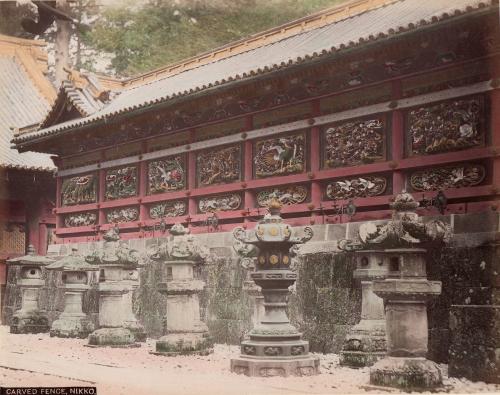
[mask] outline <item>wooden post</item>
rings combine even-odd
[[[188,174],[187,180],[189,181],[187,186],[190,191],[196,188],[196,157],[195,152],[189,150],[188,155],[188,162],[187,166]],[[189,196],[188,203],[188,214],[191,218],[197,214],[197,207],[196,198]],[[196,132],[194,128],[190,132],[189,144],[193,143],[195,140],[195,136]]]
[[[69,54],[69,47],[71,36],[71,22],[57,18],[56,20],[57,30],[55,46],[55,74],[56,86],[59,87],[66,78],[66,73],[64,68],[69,66],[70,59]],[[56,0],[56,8],[64,13],[69,14],[70,8],[69,4],[67,0]]]
[[[310,133],[310,146],[309,159],[311,180],[312,178],[311,187],[311,203],[314,207],[314,209],[318,209],[321,205],[322,195],[322,191],[320,182],[314,179],[321,166],[321,145],[320,126],[312,126]],[[320,103],[318,99],[311,102],[312,109],[311,107],[312,116],[315,117],[321,115]],[[314,213],[311,217],[311,223],[316,223],[321,217]]]
[[[141,201],[139,210],[140,210],[139,220],[143,224],[148,218],[147,206],[143,203],[142,199],[147,196],[148,178],[148,165],[147,161],[143,160],[141,154],[141,160],[139,164],[139,189],[138,194]],[[142,143],[142,154],[147,153],[147,143]]]
[[[244,182],[249,181],[253,179],[253,141],[249,140],[245,140],[244,147],[244,153],[243,157],[244,165]],[[243,209],[248,209],[252,210],[255,206],[255,198],[253,190],[245,190],[244,195],[244,202]],[[253,119],[252,115],[248,115],[245,120],[245,131],[249,131],[253,129]],[[246,216],[244,219],[244,223],[248,223],[249,220]]]
[[[396,167],[393,172],[393,195],[400,193],[405,189],[405,183],[403,171],[397,169],[397,166],[404,157],[404,118],[402,110],[394,110],[392,113],[392,160]],[[401,97],[401,80],[397,80],[393,82],[392,89],[392,97],[394,101]]]

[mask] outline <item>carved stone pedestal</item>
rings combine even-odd
[[[17,281],[17,286],[21,288],[22,297],[21,304],[21,308],[15,312],[11,318],[10,325],[10,333],[38,333],[49,332],[50,327],[48,323],[48,318],[46,312],[40,310],[38,306],[39,290],[46,283],[42,277],[42,267],[54,262],[54,261],[43,256],[36,256],[34,248],[31,244],[28,249],[28,254],[25,256],[8,260],[7,264],[11,267],[19,266],[19,277]]]
[[[373,293],[373,280],[378,279],[383,279],[387,276],[389,269],[389,264],[384,253],[376,250],[368,250],[357,254],[356,270],[354,272],[354,278],[361,281],[362,297],[362,301],[361,318],[360,322],[351,329],[346,337],[340,357],[340,364],[345,366],[356,367],[370,366],[386,355],[386,327],[383,300]]]
[[[189,260],[166,261],[163,267],[164,281],[159,284],[159,292],[167,296],[167,315],[165,327],[165,334],[156,343],[156,349],[154,354],[171,356],[180,355],[206,355],[212,352],[212,343],[206,324],[200,320],[199,293],[204,289],[204,282],[200,280],[195,280],[193,276],[193,267],[196,262]]]
[[[138,273],[139,259],[137,251],[130,250],[126,242],[120,242],[118,228],[111,228],[104,236],[105,241],[101,251],[95,251],[86,257],[87,262],[100,267],[99,287],[99,328],[89,335],[89,346],[104,346],[123,347],[138,346],[135,341],[140,340],[144,341],[146,337],[142,327],[135,318],[132,309],[132,292],[138,285]]]
[[[49,335],[59,337],[84,338],[94,329],[94,325],[87,315],[82,309],[82,301],[83,295],[89,288],[89,272],[98,269],[87,264],[82,257],[77,255],[75,248],[72,255],[63,258],[46,267],[49,270],[57,270],[62,272],[61,280],[63,284],[65,300],[65,305],[64,310],[57,319],[52,324]]]
[[[256,284],[261,287],[264,300],[265,313],[260,322],[249,332],[249,339],[241,343],[241,356],[231,360],[231,372],[253,376],[307,376],[319,374],[319,358],[312,357],[309,353],[309,343],[301,339],[301,334],[290,322],[286,313],[289,292],[288,288],[296,282],[297,274],[290,269],[292,252],[292,247],[309,240],[313,234],[310,228],[305,228],[306,236],[302,238],[292,237],[291,227],[283,222],[279,214],[281,205],[274,198],[269,208],[270,212],[260,221],[251,237],[247,236],[244,228],[236,228],[233,233],[235,237],[239,242],[256,246],[258,250],[257,261],[257,270],[250,275]]]
[[[442,375],[436,363],[426,359],[428,344],[427,299],[441,294],[441,283],[437,281],[428,281],[426,278],[424,249],[402,249],[386,250],[393,263],[392,269],[397,269],[390,275],[398,278],[391,278],[381,281],[374,281],[374,293],[384,299],[386,315],[386,322],[388,357],[375,363],[370,371],[370,384],[394,387],[411,390],[416,389],[432,389],[442,385]]]

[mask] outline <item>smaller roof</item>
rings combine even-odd
[[[45,267],[48,270],[71,271],[95,271],[99,270],[99,266],[88,264],[82,255],[78,255],[78,248],[73,248],[71,254],[60,259]]]
[[[7,264],[13,265],[26,266],[45,266],[50,264],[54,262],[54,260],[49,258],[45,256],[37,255],[35,253],[35,249],[33,245],[29,245],[27,255],[7,260]]]

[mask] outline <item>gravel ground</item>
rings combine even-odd
[[[265,378],[252,378],[234,374],[229,371],[230,359],[238,355],[240,349],[236,346],[216,345],[214,353],[208,356],[190,356],[166,357],[153,355],[148,352],[154,349],[154,340],[150,340],[139,348],[96,348],[86,347],[87,340],[50,338],[49,334],[25,335],[13,335],[8,332],[8,327],[4,326],[0,328],[0,385],[7,386],[96,386],[100,395],[131,394],[285,394],[381,393],[397,391],[368,388],[369,369],[351,369],[338,366],[338,356],[334,354],[318,354],[321,361],[321,374],[313,377]],[[461,393],[500,393],[500,386],[446,377],[446,364],[441,367],[446,378],[444,392]]]

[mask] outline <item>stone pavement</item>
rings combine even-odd
[[[0,331],[0,386],[96,386],[100,395],[131,394],[189,394],[319,394],[342,393],[366,393],[365,386],[369,381],[369,372],[367,368],[356,370],[338,366],[338,356],[333,354],[320,355],[322,374],[312,377],[268,378],[244,377],[229,372],[229,360],[239,354],[239,348],[234,346],[216,345],[214,354],[207,356],[191,356],[165,357],[148,354],[154,349],[154,340],[150,340],[140,348],[94,348],[86,346],[87,339],[68,339],[52,338],[47,334],[19,335],[9,334],[7,326],[1,326]],[[466,393],[481,392],[500,392],[500,386],[472,383],[466,380],[446,379],[447,391]]]

